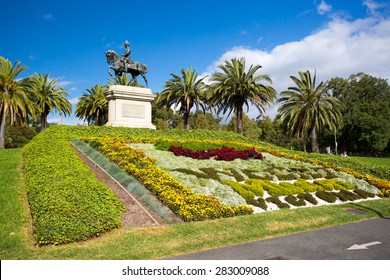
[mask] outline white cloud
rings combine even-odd
[[[330,12],[332,10],[332,6],[328,4],[323,0],[322,0],[320,4],[317,5],[317,12],[321,15],[323,15]]]
[[[270,75],[274,87],[279,93],[294,85],[289,76],[297,76],[299,71],[317,71],[317,82],[326,81],[334,77],[348,78],[352,74],[362,72],[386,79],[390,79],[390,28],[390,18],[370,16],[366,18],[350,21],[334,18],[322,29],[298,41],[290,42],[276,46],[270,51],[266,51],[239,46],[233,48],[225,53],[216,61],[212,64],[202,76],[218,71],[217,66],[234,57],[246,57],[247,68],[252,64],[259,64],[263,67],[258,73]],[[272,106],[266,113],[272,117],[276,116],[276,107]],[[251,109],[249,114],[253,118],[259,114],[255,109]]]
[[[72,98],[68,100],[72,105],[76,105],[79,101],[79,99],[78,101],[79,97],[74,97],[76,98]]]
[[[53,20],[54,18],[53,14],[51,13],[47,13],[43,15],[42,18],[46,20]]]

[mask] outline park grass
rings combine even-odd
[[[369,165],[376,166],[383,166],[389,168],[390,168],[390,156],[388,157],[377,157],[359,156],[351,156],[351,158],[355,159]]]
[[[32,259],[55,260],[63,259],[84,260],[159,259],[191,252],[230,245],[320,228],[355,222],[366,219],[388,216],[390,215],[390,199],[368,200],[357,203],[353,203],[276,211],[246,216],[199,222],[194,222],[165,226],[138,228],[120,228],[86,241],[57,246],[46,246],[38,247],[33,244],[30,223],[30,215],[28,209],[27,198],[22,170],[22,150],[17,148],[12,150],[0,150],[0,189],[2,193],[0,200],[2,205],[0,215],[0,259]],[[365,211],[367,215],[361,216],[346,211],[349,207]]]

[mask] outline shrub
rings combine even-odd
[[[214,160],[232,161],[239,158],[245,160],[250,158],[263,160],[263,155],[253,148],[244,150],[237,150],[233,148],[224,146],[221,148],[217,148],[210,150],[193,150],[189,148],[184,148],[181,146],[170,146],[169,151],[173,152],[177,156],[183,156],[190,157],[194,159],[205,160],[212,158],[216,159]]]
[[[304,198],[296,197],[292,195],[289,195],[285,197],[285,200],[289,203],[293,205],[298,207],[301,206],[305,206],[306,204],[305,200]]]
[[[325,191],[318,191],[315,193],[317,197],[327,202],[332,203],[336,202],[337,198],[333,193]]]
[[[317,206],[318,202],[310,193],[300,193],[302,194],[298,194],[297,197],[301,199],[304,199],[310,203]]]
[[[361,197],[365,199],[369,197],[372,198],[376,197],[375,196],[375,195],[366,191],[359,189],[355,189],[354,192]]]
[[[290,205],[286,203],[281,202],[279,198],[277,197],[269,197],[265,199],[267,200],[265,201],[270,202],[275,204],[281,209],[286,208],[290,208]]]
[[[251,199],[252,199],[255,197],[255,193],[252,191],[247,189],[248,185],[243,184],[232,181],[223,181],[222,183],[229,186],[241,196],[246,200]]]
[[[38,138],[24,147],[26,185],[34,226],[34,231],[38,245],[53,244],[62,244],[87,239],[107,231],[121,226],[120,215],[125,209],[112,191],[104,184],[97,180],[95,176],[77,155],[68,142],[63,140],[51,141],[52,134],[41,132]]]
[[[332,183],[327,180],[315,180],[313,183],[318,185],[322,187],[324,189],[322,190],[329,191],[333,191],[334,189],[334,187]]]
[[[357,194],[353,192],[351,192],[347,190],[340,190],[339,192],[335,192],[334,194],[343,201],[351,201],[359,199],[361,199],[361,197]]]
[[[246,200],[247,203],[260,208],[264,210],[267,210],[267,206],[264,199],[262,198],[257,199],[257,200],[253,198]]]

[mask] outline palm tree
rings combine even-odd
[[[30,111],[34,113],[33,106],[27,97],[25,85],[25,80],[17,80],[17,77],[22,71],[28,68],[25,66],[21,66],[21,62],[17,61],[13,64],[7,59],[0,56],[0,148],[3,149],[4,147],[7,119],[9,118],[10,123],[12,124],[23,119],[26,119],[27,115]]]
[[[107,122],[108,118],[108,102],[105,95],[107,91],[107,85],[96,85],[87,90],[87,93],[83,93],[83,96],[79,98],[79,102],[77,103],[76,108],[75,114],[77,118],[82,118],[87,121],[88,125],[95,124],[101,126]]]
[[[235,112],[237,124],[237,133],[243,135],[243,106],[245,105],[249,108],[249,104],[253,105],[264,115],[267,106],[272,103],[276,96],[276,92],[273,87],[261,84],[260,81],[264,80],[272,84],[272,81],[268,75],[256,75],[256,72],[262,67],[259,65],[251,65],[248,71],[246,73],[245,58],[234,58],[229,61],[225,61],[225,65],[220,65],[217,67],[223,71],[221,72],[215,73],[211,76],[210,81],[213,82],[208,89],[208,105],[217,108],[217,113],[223,112],[224,115],[229,110],[228,118],[233,110]]]
[[[60,116],[64,115],[65,116],[70,115],[72,111],[72,107],[70,103],[66,98],[68,95],[65,89],[57,86],[58,79],[50,79],[48,74],[43,75],[39,73],[34,73],[36,74],[29,77],[30,83],[29,89],[31,96],[30,98],[37,104],[41,122],[41,130],[45,130],[48,126],[47,121],[47,117],[49,113],[53,113],[57,111],[60,115]]]
[[[289,87],[287,91],[283,91],[277,102],[282,104],[278,111],[280,117],[283,118],[283,122],[292,135],[305,139],[309,134],[311,139],[312,152],[319,153],[318,141],[317,136],[318,130],[327,127],[332,131],[339,128],[342,124],[342,115],[343,105],[338,99],[328,95],[323,81],[316,87],[316,73],[312,79],[309,71],[305,72],[299,72],[300,79],[293,76],[289,77],[295,82],[296,87]]]
[[[162,93],[158,96],[156,101],[157,107],[164,107],[164,106],[168,109],[172,107],[179,107],[179,114],[183,116],[184,128],[189,131],[189,122],[190,112],[194,104],[198,109],[200,105],[204,111],[205,110],[205,106],[202,102],[204,95],[205,86],[203,82],[204,78],[198,79],[198,74],[197,70],[191,67],[186,69],[181,69],[181,77],[177,75],[171,73],[172,78],[164,84]]]

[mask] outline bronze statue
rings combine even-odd
[[[114,50],[109,50],[105,52],[107,59],[107,63],[109,64],[108,69],[108,73],[113,76],[110,69],[114,70],[116,76],[120,76],[124,73],[130,73],[132,77],[132,81],[136,81],[138,75],[142,76],[146,84],[146,87],[148,87],[148,81],[145,75],[148,71],[147,65],[132,61],[130,57],[131,50],[129,46],[129,42],[126,40],[125,44],[124,42],[125,50],[124,54],[120,57]]]

